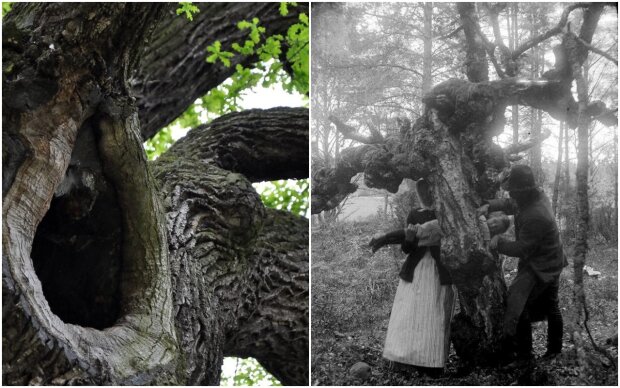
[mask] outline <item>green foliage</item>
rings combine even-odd
[[[13,2],[2,2],[2,15],[3,17],[11,10]]]
[[[172,130],[171,126],[168,126],[158,132],[154,137],[148,140],[144,143],[144,147],[147,155],[148,160],[154,160],[167,150],[174,142],[172,138]]]
[[[297,215],[303,216],[307,216],[309,201],[309,183],[306,178],[301,180],[281,180],[269,182],[261,182],[254,185],[262,200],[265,206],[271,208],[285,210]]]
[[[207,51],[211,53],[205,60],[210,63],[214,63],[220,60],[228,68],[231,64],[230,60],[234,55],[233,53],[225,51],[221,51],[221,42],[217,41],[214,44],[207,47]]]
[[[232,51],[222,50],[221,42],[217,41],[207,47],[208,54],[206,61],[210,63],[220,62],[228,68],[232,65],[231,60],[237,55],[258,55],[260,61],[250,69],[237,64],[236,70],[229,83],[220,86],[202,98],[201,105],[211,113],[223,114],[238,110],[237,100],[243,92],[255,86],[259,83],[265,88],[278,83],[282,85],[283,89],[290,93],[294,91],[304,95],[309,94],[309,20],[307,15],[300,13],[297,23],[290,26],[285,37],[279,34],[265,37],[266,28],[261,26],[258,18],[254,18],[250,21],[240,21],[236,26],[242,31],[247,31],[247,38],[243,43],[236,42],[231,45]],[[280,3],[280,12],[282,16],[288,15],[288,6],[295,6],[297,3]],[[284,55],[289,73],[284,71]]]
[[[176,11],[177,16],[178,15],[185,14],[186,18],[193,22],[193,14],[198,13],[200,12],[199,8],[196,6],[191,3],[193,2],[179,2],[179,7]]]
[[[226,373],[222,373],[220,385],[225,386],[281,386],[281,383],[274,377],[270,374],[253,358],[241,359],[237,358],[234,375],[227,375]]]

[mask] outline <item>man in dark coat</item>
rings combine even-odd
[[[560,272],[567,264],[556,223],[547,197],[536,185],[532,171],[527,165],[514,165],[502,182],[502,187],[509,192],[511,198],[490,200],[478,210],[483,215],[491,211],[501,211],[515,215],[515,242],[496,235],[491,239],[490,247],[505,255],[519,258],[518,272],[508,291],[508,299],[504,322],[504,354],[508,357],[514,356],[515,350],[518,362],[529,361],[532,357],[532,336],[531,321],[548,319],[547,351],[543,358],[550,358],[560,353],[562,348],[563,324],[558,304],[558,293]]]

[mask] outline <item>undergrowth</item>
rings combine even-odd
[[[564,350],[561,356],[551,361],[537,361],[535,369],[527,373],[520,371],[503,372],[498,369],[478,367],[464,373],[458,370],[458,358],[452,348],[444,375],[435,379],[423,376],[414,371],[402,372],[393,369],[392,365],[381,357],[393,299],[398,282],[398,273],[405,256],[396,245],[379,250],[373,255],[367,245],[373,234],[401,227],[398,220],[378,216],[364,221],[352,222],[337,222],[312,228],[312,385],[569,385],[617,385],[617,367],[593,349],[587,340],[586,359],[588,366],[584,374],[577,372],[573,347],[567,332],[568,307],[572,304],[572,249],[566,248],[570,263],[562,273],[560,285],[560,304],[565,320]],[[607,344],[608,340],[617,335],[618,302],[617,297],[617,246],[592,245],[585,263],[601,273],[598,278],[586,276],[584,280],[590,316],[589,326],[596,343],[605,348],[617,359],[617,343]],[[533,324],[534,352],[538,357],[546,351],[546,321]],[[365,381],[356,380],[349,373],[349,368],[359,360],[371,366],[371,376]],[[509,258],[503,264],[508,285],[516,274],[517,259]]]

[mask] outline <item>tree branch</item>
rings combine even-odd
[[[183,145],[171,153],[167,153],[151,164],[165,205],[172,273],[174,313],[180,346],[184,355],[186,384],[218,385],[221,362],[225,355],[253,355],[285,385],[302,385],[308,382],[307,354],[308,344],[308,257],[307,220],[282,212],[266,209],[248,180],[239,174],[222,168],[213,162],[215,156],[212,151],[203,153]],[[195,130],[197,134],[190,138],[197,148],[218,142],[209,140],[209,135],[220,136],[202,127]],[[255,113],[247,115],[235,114],[221,117],[220,124],[245,118],[247,127],[253,126]],[[229,125],[227,130],[234,133],[238,125]]]
[[[249,281],[239,299],[245,301],[240,310],[239,327],[232,337],[225,343],[225,354],[240,357],[254,357],[273,374],[284,386],[308,384],[308,376],[309,279],[308,240],[308,220],[283,211],[267,208],[263,226],[250,259]]]
[[[515,60],[523,53],[531,48],[555,35],[562,33],[563,29],[567,23],[569,14],[574,10],[580,8],[586,8],[590,5],[587,3],[576,3],[568,6],[564,9],[559,21],[558,22],[555,27],[542,34],[532,38],[522,44],[512,52],[512,59]]]
[[[532,137],[526,141],[520,143],[512,144],[504,149],[504,152],[509,155],[517,154],[533,147],[536,145],[541,143],[551,135],[551,130],[546,129],[540,136],[536,137]]]
[[[216,119],[208,124],[202,125],[192,130],[183,138],[179,140],[160,158],[169,159],[193,157],[203,163],[208,160],[224,169],[245,175],[252,182],[286,179],[299,179],[308,178],[308,158],[309,120],[307,108],[289,108],[281,107],[264,110],[256,109],[229,114]]]
[[[618,65],[618,60],[610,55],[610,54],[600,49],[599,49],[580,38],[578,38],[578,41],[583,44],[586,48],[595,53],[598,54],[614,63],[617,67]]]
[[[155,31],[140,63],[139,70],[134,74],[130,83],[132,93],[137,99],[143,138],[147,139],[179,116],[198,98],[219,85],[233,74],[238,63],[248,68],[259,59],[256,55],[251,57],[236,55],[231,61],[231,66],[227,67],[219,62],[214,64],[206,63],[205,47],[219,40],[222,45],[222,50],[230,50],[232,43],[245,41],[248,32],[238,29],[237,22],[257,18],[266,29],[265,36],[276,34],[285,35],[289,26],[297,20],[300,13],[308,13],[308,3],[300,3],[295,7],[289,7],[289,14],[284,17],[280,15],[277,3],[196,3],[202,11],[194,15],[194,20],[190,21],[175,14],[176,4],[168,5],[168,17],[161,22]]]
[[[367,137],[362,135],[358,133],[356,129],[351,126],[346,124],[336,117],[332,115],[329,115],[329,120],[335,124],[337,129],[345,138],[357,141],[363,144],[378,144],[385,143],[385,140],[381,134],[381,133],[374,129],[370,128],[371,135]]]

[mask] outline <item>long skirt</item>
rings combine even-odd
[[[412,283],[400,279],[392,309],[384,348],[383,357],[389,360],[406,364],[427,367],[444,368],[449,353],[450,345],[450,323],[454,312],[455,302],[455,293],[452,285],[441,286],[437,266],[428,249],[425,255],[416,266]]]

